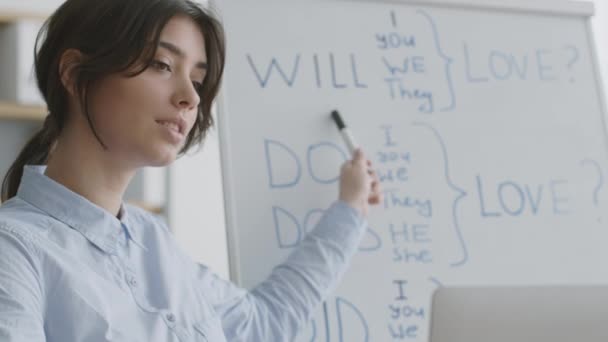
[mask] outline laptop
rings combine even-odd
[[[561,286],[559,287],[480,287],[454,288],[446,287],[440,288],[433,294],[430,328],[430,342],[608,342],[608,287],[592,286]]]

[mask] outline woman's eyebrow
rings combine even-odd
[[[172,53],[182,58],[186,58],[186,55],[183,50],[182,50],[177,46],[171,43],[163,41],[159,41],[159,47],[162,47],[168,50]],[[197,68],[204,69],[204,70],[208,69],[208,64],[205,62],[199,61],[196,65]]]

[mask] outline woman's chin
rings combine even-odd
[[[177,156],[177,151],[163,151],[163,153],[158,153],[153,157],[148,159],[148,163],[145,163],[149,166],[154,167],[160,167],[167,166],[174,162],[176,160]]]

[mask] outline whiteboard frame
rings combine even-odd
[[[233,191],[234,187],[231,181],[233,168],[230,161],[227,145],[229,140],[229,131],[226,129],[228,120],[226,113],[228,113],[225,97],[226,91],[223,84],[216,102],[217,101],[218,136],[222,178],[224,197],[224,211],[226,227],[225,226],[227,242],[229,274],[230,280],[242,286],[240,266],[236,260],[240,260],[239,249],[239,245],[237,237],[237,224],[235,208],[235,197]]]
[[[605,143],[608,151],[608,136],[606,96],[599,71],[599,61],[590,19],[595,13],[595,7],[593,3],[589,2],[562,0],[429,0],[380,0],[379,2],[450,8],[473,9],[519,12],[534,14],[541,14],[585,17],[587,28],[587,36],[590,46],[596,86],[599,93],[600,108],[602,116]],[[235,199],[234,184],[232,183],[233,169],[229,156],[228,145],[231,136],[228,127],[229,118],[227,114],[230,110],[226,98],[230,96],[224,76],[219,94],[216,100],[217,108],[217,120],[222,179],[223,184],[226,231],[230,280],[242,287],[241,266],[236,260],[240,260],[238,233],[237,227],[242,224],[238,222],[235,210]],[[210,4],[219,13],[222,24],[220,0],[210,0]],[[376,2],[373,0],[335,0],[346,2]],[[257,0],[261,2],[269,0]]]
[[[596,88],[599,92],[598,100],[600,101],[601,117],[603,125],[604,139],[604,144],[606,147],[607,153],[608,155],[608,124],[607,120],[608,110],[606,99],[606,89],[602,78],[602,74],[600,69],[598,49],[596,45],[596,41],[594,32],[592,24],[590,19],[588,17],[587,22],[587,36],[589,40],[589,45],[591,52],[590,54],[593,65],[594,72],[596,83]]]
[[[472,9],[522,12],[534,14],[546,14],[576,16],[593,16],[595,12],[595,3],[584,1],[554,0],[381,0],[380,2],[426,6],[435,7],[449,8]],[[370,0],[339,0],[337,1],[358,2],[370,2]]]
[[[600,92],[598,98],[600,102],[600,106],[602,114],[602,119],[604,134],[606,150],[608,151],[608,124],[607,120],[608,110],[606,99],[606,89],[602,78],[602,74],[599,66],[600,66],[599,56],[597,47],[595,43],[596,41],[594,32],[593,27],[591,21],[587,18],[587,36],[589,40],[589,46],[591,51],[591,55],[596,83],[596,88]]]

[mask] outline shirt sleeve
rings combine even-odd
[[[229,341],[292,341],[311,317],[317,307],[339,283],[359,245],[366,227],[365,223],[354,209],[345,203],[338,201],[327,210],[318,224],[289,256],[285,262],[275,267],[268,278],[250,291],[239,288],[233,284],[214,275],[202,266],[199,276],[207,279],[205,287],[212,295],[209,299],[221,319],[225,334]]]
[[[0,222],[0,340],[6,342],[40,342],[45,341],[44,327],[42,309],[42,292],[39,281],[37,264],[33,247],[27,240],[16,231]]]

